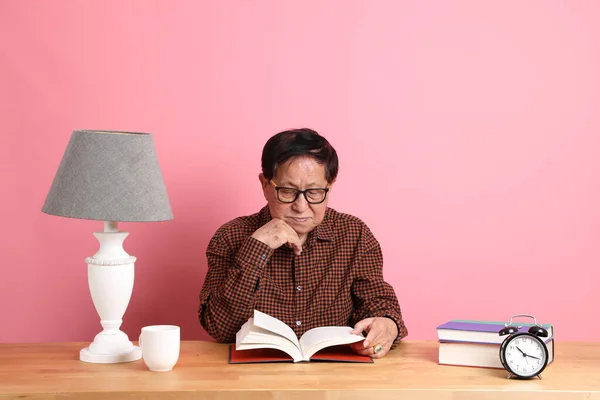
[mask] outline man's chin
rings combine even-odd
[[[315,227],[312,225],[306,224],[301,224],[293,222],[289,224],[299,236],[306,235],[312,231]]]

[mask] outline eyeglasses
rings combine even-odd
[[[311,204],[319,204],[325,201],[329,188],[312,188],[304,190],[303,191],[295,188],[283,187],[279,187],[271,180],[270,182],[272,183],[276,191],[278,200],[283,203],[293,203],[296,201],[300,194],[304,195],[307,202]]]

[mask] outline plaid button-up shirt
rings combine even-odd
[[[394,289],[384,281],[382,273],[383,260],[380,245],[366,225],[358,218],[327,208],[322,223],[310,232],[301,254],[297,257],[287,245],[274,250],[267,245],[251,237],[252,233],[272,219],[267,206],[254,215],[236,218],[220,227],[212,238],[207,248],[208,271],[200,296],[199,319],[201,324],[214,339],[221,342],[235,342],[235,334],[252,315],[255,309],[279,319],[291,327],[299,337],[309,329],[322,326],[353,326],[356,322],[369,317],[390,317],[397,325],[399,333],[395,343],[408,334]]]

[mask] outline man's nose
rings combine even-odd
[[[299,195],[292,205],[292,208],[296,211],[301,212],[307,209],[309,203],[307,201],[304,194],[300,193]]]

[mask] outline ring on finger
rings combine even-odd
[[[379,353],[383,348],[381,344],[375,344],[377,345],[373,346],[373,350],[375,354]]]

